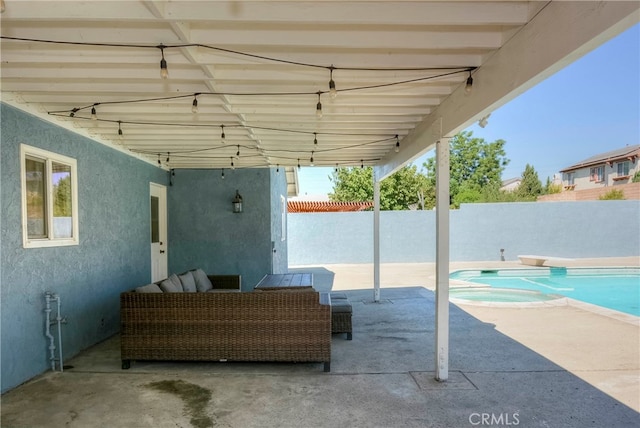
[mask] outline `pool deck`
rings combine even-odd
[[[433,380],[434,342],[434,304],[435,264],[429,263],[414,264],[384,264],[381,269],[381,302],[372,302],[372,265],[328,265],[290,269],[314,273],[315,288],[322,290],[345,290],[354,307],[354,333],[352,342],[337,334],[332,339],[332,372],[323,373],[321,364],[136,362],[129,371],[120,370],[119,337],[115,336],[64,362],[74,367],[62,373],[48,372],[2,395],[2,427],[296,427],[478,427],[484,418],[495,426],[546,427],[616,427],[639,426],[640,413],[640,325],[571,305],[537,308],[496,308],[466,305],[450,305],[450,380],[444,384]],[[452,269],[523,267],[517,262],[452,263]],[[639,266],[638,258],[575,262],[587,266]]]

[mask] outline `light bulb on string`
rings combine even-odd
[[[398,153],[400,150],[400,145],[398,135],[395,136],[396,138],[395,153]]]
[[[240,146],[238,145],[237,147],[236,158],[239,158],[240,154]]]
[[[317,134],[318,133],[314,132],[314,145],[317,145],[318,143],[317,138]]]
[[[335,82],[333,79],[333,71],[334,69],[333,64],[330,68],[330,72],[329,91],[331,99],[335,99],[337,95],[337,92]]]
[[[97,120],[97,114],[96,110],[95,105],[93,105],[91,111],[91,120]]]
[[[336,163],[335,170],[335,172],[338,172],[338,163]]]
[[[314,156],[314,151],[311,152],[310,162],[310,166],[312,166],[313,168],[314,164],[314,159],[313,154]]]
[[[160,166],[162,165],[161,160],[161,155],[162,154],[158,153],[158,157],[157,162],[159,167]]]
[[[298,160],[297,167],[299,171],[301,168],[300,164],[300,160],[298,157]]]
[[[121,126],[121,121],[118,121],[118,138],[121,140],[123,140],[123,132]]]
[[[321,95],[321,91],[318,91],[317,96],[318,94],[318,100],[316,108],[316,116],[318,119],[322,118],[323,114],[322,109],[322,104],[320,99]]]
[[[160,75],[162,79],[167,79],[168,77],[168,72],[167,63],[164,57],[164,50],[165,46],[161,44],[157,47],[161,50],[162,59],[161,57],[160,66]]]
[[[365,168],[364,167],[364,162],[365,161],[361,160],[361,169]]]
[[[221,179],[225,180],[223,179],[225,179],[224,168],[222,168],[221,177]]]
[[[194,94],[194,98],[192,104],[192,109],[191,109],[194,114],[198,113],[198,107],[197,94]]]
[[[225,142],[225,138],[226,138],[224,130],[224,125],[221,125],[221,138],[223,145]]]
[[[231,157],[231,165],[230,163],[231,169],[235,169],[234,160],[233,162],[233,157]]]
[[[279,173],[279,164],[277,164],[276,173]]]
[[[466,81],[465,87],[465,91],[468,95],[472,90],[473,82],[473,79],[471,75],[471,71],[469,71],[469,76]]]

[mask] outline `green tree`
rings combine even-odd
[[[501,176],[505,166],[509,163],[504,148],[506,142],[500,139],[490,143],[481,138],[473,138],[472,132],[463,132],[454,136],[450,141],[450,190],[451,202],[454,207],[458,207],[461,202],[479,202],[483,200],[484,189],[489,188],[493,191],[501,186]],[[423,165],[426,169],[429,186],[435,187],[436,167],[436,158],[431,158]]]
[[[560,184],[554,184],[548,176],[547,179],[546,183],[544,187],[543,194],[552,194],[561,193],[562,189],[562,185]]]
[[[410,165],[402,168],[382,181],[380,185],[380,205],[382,210],[407,210],[411,205],[418,204],[421,195],[426,200],[428,187],[426,177],[418,171],[416,165]],[[330,178],[333,183],[333,192],[329,196],[332,201],[346,202],[353,201],[373,201],[373,168],[369,167],[362,168],[353,167],[339,169],[333,172]]]
[[[53,187],[53,209],[55,217],[72,217],[71,209],[72,207],[71,184],[71,175],[66,175],[65,177],[60,179]]]
[[[533,166],[527,164],[522,174],[522,180],[515,192],[518,197],[523,200],[536,200],[537,197],[542,194],[543,191],[542,184]]]

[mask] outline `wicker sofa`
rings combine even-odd
[[[121,294],[121,356],[123,369],[129,368],[132,360],[243,361],[323,362],[325,372],[330,371],[331,347],[331,309],[328,295],[309,290],[293,291],[215,292],[169,292],[157,293],[125,292]],[[215,285],[215,277],[209,277]]]

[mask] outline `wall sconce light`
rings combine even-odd
[[[236,189],[236,194],[233,200],[232,199],[233,208],[233,212],[236,213],[242,213],[243,209],[243,201],[242,197]]]

